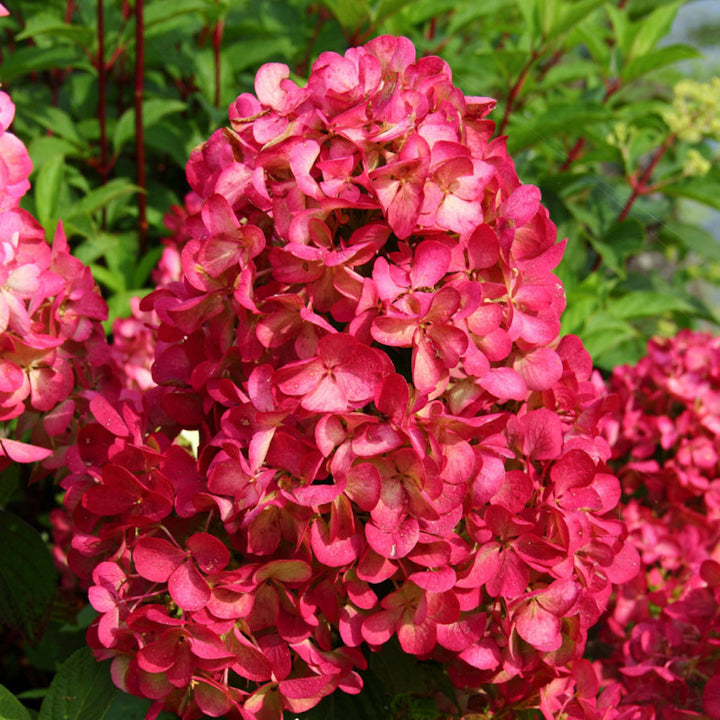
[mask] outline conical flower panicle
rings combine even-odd
[[[76,532],[67,561],[90,584],[91,602],[100,615],[88,634],[98,658],[111,658],[117,686],[154,700],[149,718],[165,708],[190,719],[205,715],[280,720],[283,711],[303,712],[334,691],[360,692],[365,648],[377,650],[395,636],[406,654],[443,661],[458,688],[483,688],[487,711],[554,704],[593,671],[580,662],[589,629],[605,609],[613,585],[634,578],[640,561],[616,515],[620,484],[605,466],[611,451],[596,427],[608,404],[591,380],[592,361],[577,338],[558,338],[565,296],[554,270],[564,251],[536,188],[520,183],[502,137],[493,139],[492,99],[465,96],[453,85],[448,65],[435,57],[417,58],[409,40],[387,36],[344,54],[322,53],[303,88],[282,64],[264,65],[257,74],[254,94],[241,94],[230,108],[228,123],[193,152],[186,169],[191,189],[183,228],[176,222],[162,283],[139,307],[159,319],[152,380],[141,407],[120,401],[112,412],[98,404],[69,459],[66,505]],[[585,682],[583,703],[596,707]]]

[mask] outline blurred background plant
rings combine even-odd
[[[148,293],[167,229],[162,219],[188,192],[183,169],[191,150],[227,119],[227,106],[242,92],[252,91],[256,69],[265,61],[285,62],[300,83],[320,51],[345,49],[383,33],[409,36],[420,53],[441,55],[453,69],[455,83],[467,94],[496,97],[497,134],[506,135],[521,181],[537,185],[567,247],[559,272],[568,296],[562,332],[579,334],[601,370],[639,359],[650,336],[719,322],[716,288],[720,279],[720,243],[705,223],[704,208],[720,210],[720,169],[717,159],[720,130],[720,82],[701,66],[697,45],[669,41],[677,14],[702,4],[680,0],[383,0],[244,0],[25,0],[7,3],[10,16],[0,19],[0,81],[18,108],[12,130],[27,144],[34,165],[33,190],[21,204],[36,216],[52,239],[57,221],[62,220],[75,256],[90,266],[109,303],[108,332],[115,319],[129,315],[131,297]],[[58,595],[43,611],[15,622],[0,637],[2,678],[30,706],[45,693],[56,667],[81,645],[89,614]],[[399,718],[433,716],[421,699],[442,686],[442,673],[390,672],[391,663],[376,659],[362,700],[332,696],[307,717],[377,717],[378,708]],[[55,489],[16,482],[18,470],[7,469],[0,483],[0,502],[39,528],[45,528]],[[58,675],[39,717],[55,718],[63,696],[102,686],[77,659]],[[81,718],[143,717],[138,700],[121,696],[88,704]],[[21,706],[6,691],[0,692],[0,717],[27,718],[34,712]],[[0,600],[12,593],[13,574],[0,569]],[[0,601],[0,617],[9,618]]]

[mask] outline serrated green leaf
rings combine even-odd
[[[701,257],[720,262],[720,245],[715,237],[707,231],[695,225],[669,222],[662,225],[659,234],[661,240],[682,244],[685,248],[694,252]]]
[[[150,98],[143,103],[142,119],[144,129],[149,128],[168,115],[184,111],[186,107],[185,103],[177,100],[161,98]],[[118,152],[124,144],[135,136],[135,110],[132,108],[124,112],[116,124],[113,134],[113,149]]]
[[[635,290],[616,300],[608,302],[607,308],[609,313],[615,318],[626,320],[645,317],[656,317],[668,312],[694,312],[694,307],[684,299],[671,294],[651,291],[641,291]]]
[[[31,720],[30,713],[14,695],[4,686],[0,684],[0,720]]]
[[[0,511],[0,587],[0,620],[23,633],[33,643],[37,641],[49,616],[56,587],[56,570],[50,552],[36,530],[15,515],[6,511]]]
[[[104,185],[89,192],[74,205],[67,217],[72,218],[86,214],[91,214],[105,206],[110,202],[121,197],[141,191],[141,188],[135,185],[125,178],[115,178]]]
[[[689,45],[679,44],[675,44],[653,50],[641,56],[632,58],[621,70],[621,76],[624,82],[630,82],[641,76],[653,71],[680,61],[702,57],[702,53]]]
[[[99,663],[95,661],[89,648],[82,648],[71,655],[60,667],[41,706],[38,720],[101,720],[112,702],[117,691],[111,680],[108,663]]]
[[[357,30],[369,18],[370,10],[368,0],[323,0],[323,4],[330,10],[343,28],[348,31],[353,32]]]
[[[39,169],[35,181],[34,197],[37,216],[41,224],[46,228],[46,232],[52,234],[59,217],[59,209],[64,173],[65,162],[63,155],[58,155],[45,162]]]

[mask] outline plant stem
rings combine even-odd
[[[529,72],[532,66],[541,54],[537,51],[533,51],[532,55],[523,67],[517,79],[510,90],[502,119],[498,128],[498,135],[503,135],[516,100],[523,86]]]
[[[648,184],[654,170],[661,159],[674,142],[676,138],[675,133],[671,133],[656,151],[652,159],[638,180],[632,182],[633,191],[630,197],[621,211],[618,217],[618,222],[622,222],[628,215],[632,206],[639,196],[647,193],[649,189]]]
[[[136,56],[134,100],[135,108],[135,126],[137,183],[140,189],[138,197],[138,221],[139,251],[141,255],[145,255],[147,251],[147,230],[148,232],[145,163],[145,152],[143,122],[144,56],[144,25],[143,12],[144,0],[136,0],[135,14],[136,22]]]
[[[214,104],[216,108],[220,108],[221,96],[221,47],[224,28],[224,19],[219,19],[215,25],[212,37],[213,53],[214,57],[215,83],[215,91]]]

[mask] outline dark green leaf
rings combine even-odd
[[[562,134],[569,133],[573,136],[580,135],[585,127],[591,124],[608,120],[610,116],[608,109],[603,105],[579,104],[554,106],[551,110],[536,118],[518,117],[514,116],[509,133],[508,144],[511,154],[521,149],[550,137]]]
[[[56,588],[56,571],[50,552],[36,530],[15,515],[5,511],[0,511],[0,587],[0,620],[20,631],[33,643],[38,640],[48,618]]]
[[[184,111],[186,107],[186,103],[176,100],[161,98],[150,98],[143,103],[142,117],[143,121],[143,128],[147,129],[158,122],[167,115]],[[115,126],[113,137],[113,147],[117,153],[124,144],[135,136],[135,111],[132,107],[122,115]]]
[[[645,243],[645,232],[644,227],[638,220],[630,219],[611,227],[601,241],[591,239],[592,245],[602,257],[604,263],[618,275],[622,277],[626,275],[624,264],[626,259],[640,251]]]
[[[81,47],[91,47],[95,38],[95,33],[93,28],[65,23],[62,17],[44,13],[37,13],[29,16],[22,32],[17,35],[15,39],[19,41],[43,35],[50,35],[53,39],[61,37],[69,40]]]
[[[89,648],[82,648],[71,655],[60,667],[41,706],[38,720],[101,720],[112,702],[117,690],[111,680],[108,663],[99,663],[95,661]]]
[[[10,691],[2,685],[0,685],[0,720],[31,720],[30,713]]]
[[[103,717],[103,720],[144,720],[152,701],[147,699],[138,697],[121,692],[117,692],[112,702]],[[161,712],[156,720],[177,720],[177,716],[166,712]]]
[[[8,83],[17,78],[30,73],[59,68],[83,68],[92,71],[92,66],[84,53],[74,46],[68,45],[54,45],[46,48],[40,47],[23,47],[10,54],[4,55],[2,64],[0,64],[0,79],[4,83]]]

